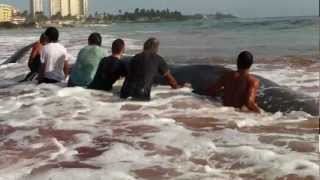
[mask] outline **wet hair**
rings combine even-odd
[[[57,42],[59,38],[59,32],[57,28],[53,27],[48,27],[50,28],[47,28],[44,34],[46,37],[49,43],[50,42]]]
[[[88,40],[88,44],[91,45],[96,45],[101,46],[102,44],[102,38],[100,34],[95,32],[96,33],[92,33],[89,37]]]
[[[252,66],[253,62],[253,58],[254,59],[252,54],[248,51],[244,51],[240,53],[238,57],[237,64],[237,66],[239,70],[242,69],[248,69]]]
[[[125,48],[125,44],[124,40],[120,39],[116,39],[112,44],[112,52],[113,54],[117,54],[121,53],[121,51]]]
[[[149,51],[157,53],[155,52],[158,50],[160,43],[158,39],[156,38],[149,38],[144,44],[144,51]]]

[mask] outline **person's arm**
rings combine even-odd
[[[37,54],[41,53],[39,52],[41,49],[41,48],[39,44],[38,43],[37,41],[36,43],[34,43],[31,53],[29,59],[28,64],[30,68],[31,64],[37,55]]]
[[[251,111],[256,113],[260,113],[260,109],[257,104],[256,102],[256,98],[258,87],[259,89],[259,84],[260,84],[258,80],[254,79],[255,80],[251,80],[249,87],[249,90],[248,95],[246,101],[246,107]]]
[[[69,74],[69,64],[67,60],[64,61],[64,65],[63,72],[64,70],[65,80]]]
[[[160,74],[162,74],[166,80],[169,85],[174,89],[178,89],[183,87],[179,85],[176,80],[170,72],[167,64],[164,60],[164,59],[161,58],[159,65],[159,70]]]
[[[63,70],[65,77],[66,80],[70,72],[69,65],[69,61],[71,57],[70,56],[67,52],[66,48],[65,50],[64,59],[64,65]]]
[[[208,93],[208,95],[213,96],[214,96],[219,92],[222,90],[223,90],[224,86],[225,77],[223,76],[222,78],[221,76],[219,80],[218,78],[218,81],[210,86],[209,87],[207,91]]]
[[[43,48],[40,53],[40,61],[41,63],[39,71],[38,79],[39,83],[41,83],[44,77],[45,71],[45,69],[46,57],[45,52]]]
[[[183,87],[181,86],[180,86],[170,72],[171,71],[166,71],[168,72],[163,75],[167,82],[173,89],[178,89]]]

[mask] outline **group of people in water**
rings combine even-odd
[[[126,48],[124,40],[118,39],[113,42],[111,50],[112,54],[108,57],[102,47],[102,36],[98,33],[92,33],[88,39],[88,45],[80,50],[75,63],[71,69],[69,66],[69,57],[66,48],[59,43],[59,31],[54,27],[49,27],[41,36],[39,41],[34,44],[28,64],[31,71],[27,76],[25,80],[32,80],[38,73],[38,79],[39,83],[58,83],[66,80],[69,75],[68,86],[71,87],[78,86],[91,89],[110,91],[113,87],[113,84],[121,78],[125,78],[120,94],[121,98],[126,99],[130,97],[135,100],[141,100],[145,101],[151,99],[150,94],[154,79],[158,74],[162,75],[170,86],[174,89],[182,88],[184,84],[179,84],[171,73],[167,64],[163,57],[158,54],[160,43],[158,39],[154,38],[150,38],[144,43],[142,52],[137,54],[127,63],[121,60]],[[207,93],[214,96],[223,90],[223,105],[247,110],[258,113],[261,111],[256,102],[256,96],[259,85],[259,81],[249,73],[250,68],[253,63],[253,55],[247,51],[243,51],[238,57],[237,64],[238,70],[227,73],[223,76],[215,83],[210,86]]]

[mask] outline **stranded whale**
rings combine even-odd
[[[279,111],[286,113],[293,111],[303,111],[308,113],[314,116],[317,116],[319,112],[319,103],[316,99],[301,93],[296,92],[288,88],[280,86],[276,83],[257,75],[256,76],[260,81],[260,86],[257,99],[257,102],[260,107],[266,111],[274,113]],[[186,83],[190,83],[195,93],[202,95],[208,95],[207,90],[210,85],[214,83],[226,72],[232,70],[216,65],[171,65],[170,70],[173,75],[180,84]],[[159,76],[155,78],[155,84],[166,84],[165,80]]]
[[[273,113],[278,112],[282,112],[287,113],[293,111],[303,111],[315,116],[319,115],[319,101],[316,99],[302,93],[296,92],[286,87],[281,86],[276,83],[264,78],[260,76],[256,76],[260,81],[260,88],[258,93],[257,102],[260,107],[266,111]],[[232,70],[218,65],[170,65],[170,70],[178,82],[179,84],[190,83],[194,89],[194,93],[202,95],[208,95],[207,90],[209,86],[217,81],[219,77],[223,75],[226,72]],[[6,61],[2,64],[13,63],[17,62],[32,48],[33,43],[18,51]],[[154,84],[166,85],[165,80],[159,76],[154,79]],[[129,65],[130,57],[124,57],[123,60],[127,66]]]

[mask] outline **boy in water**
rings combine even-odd
[[[41,66],[39,74],[39,83],[56,83],[61,82],[65,80],[68,74],[68,67],[69,69],[68,60],[68,56],[66,48],[59,43],[58,44],[59,35],[59,31],[54,27],[50,27],[46,29],[45,33],[44,33],[47,39],[47,43],[43,48],[41,52]]]
[[[125,42],[121,39],[116,39],[112,44],[112,55],[108,57],[103,58],[100,63],[98,69],[92,82],[89,86],[88,88],[92,89],[109,91],[113,89],[113,84],[119,79],[126,76],[127,75],[127,71],[125,66],[123,62],[120,60],[125,50]]]
[[[81,49],[79,53],[75,64],[72,69],[68,84],[70,86],[76,86],[87,87],[92,81],[97,71],[98,67],[99,64],[102,58],[106,56],[106,52],[102,47],[101,49],[102,42],[102,38],[100,34],[98,33],[93,33],[89,36],[88,41],[88,46],[85,47]]]
[[[176,81],[174,77],[170,73],[168,66],[164,59],[158,55],[159,48],[160,42],[155,38],[149,38],[145,43],[143,52],[138,54],[134,56],[130,62],[128,73],[120,93],[121,98],[125,99],[129,97],[139,100],[150,100],[150,94],[154,78],[159,73],[164,76],[169,85],[174,89],[177,89],[181,87]]]
[[[29,56],[28,66],[30,70],[30,71],[23,81],[26,81],[33,80],[33,79],[39,72],[41,63],[40,56],[43,47],[46,43],[46,38],[44,34],[41,34],[39,41],[38,41],[33,45],[30,57]]]
[[[218,80],[216,84],[212,85],[209,89],[209,94],[213,96],[217,94],[218,92],[223,91],[223,105],[242,109],[243,110],[247,109],[252,112],[260,113],[260,109],[256,103],[256,97],[257,91],[260,82],[253,76],[249,74],[250,68],[253,63],[253,56],[249,51],[245,51],[240,53],[238,57],[237,63],[238,71],[229,72],[223,76]]]

